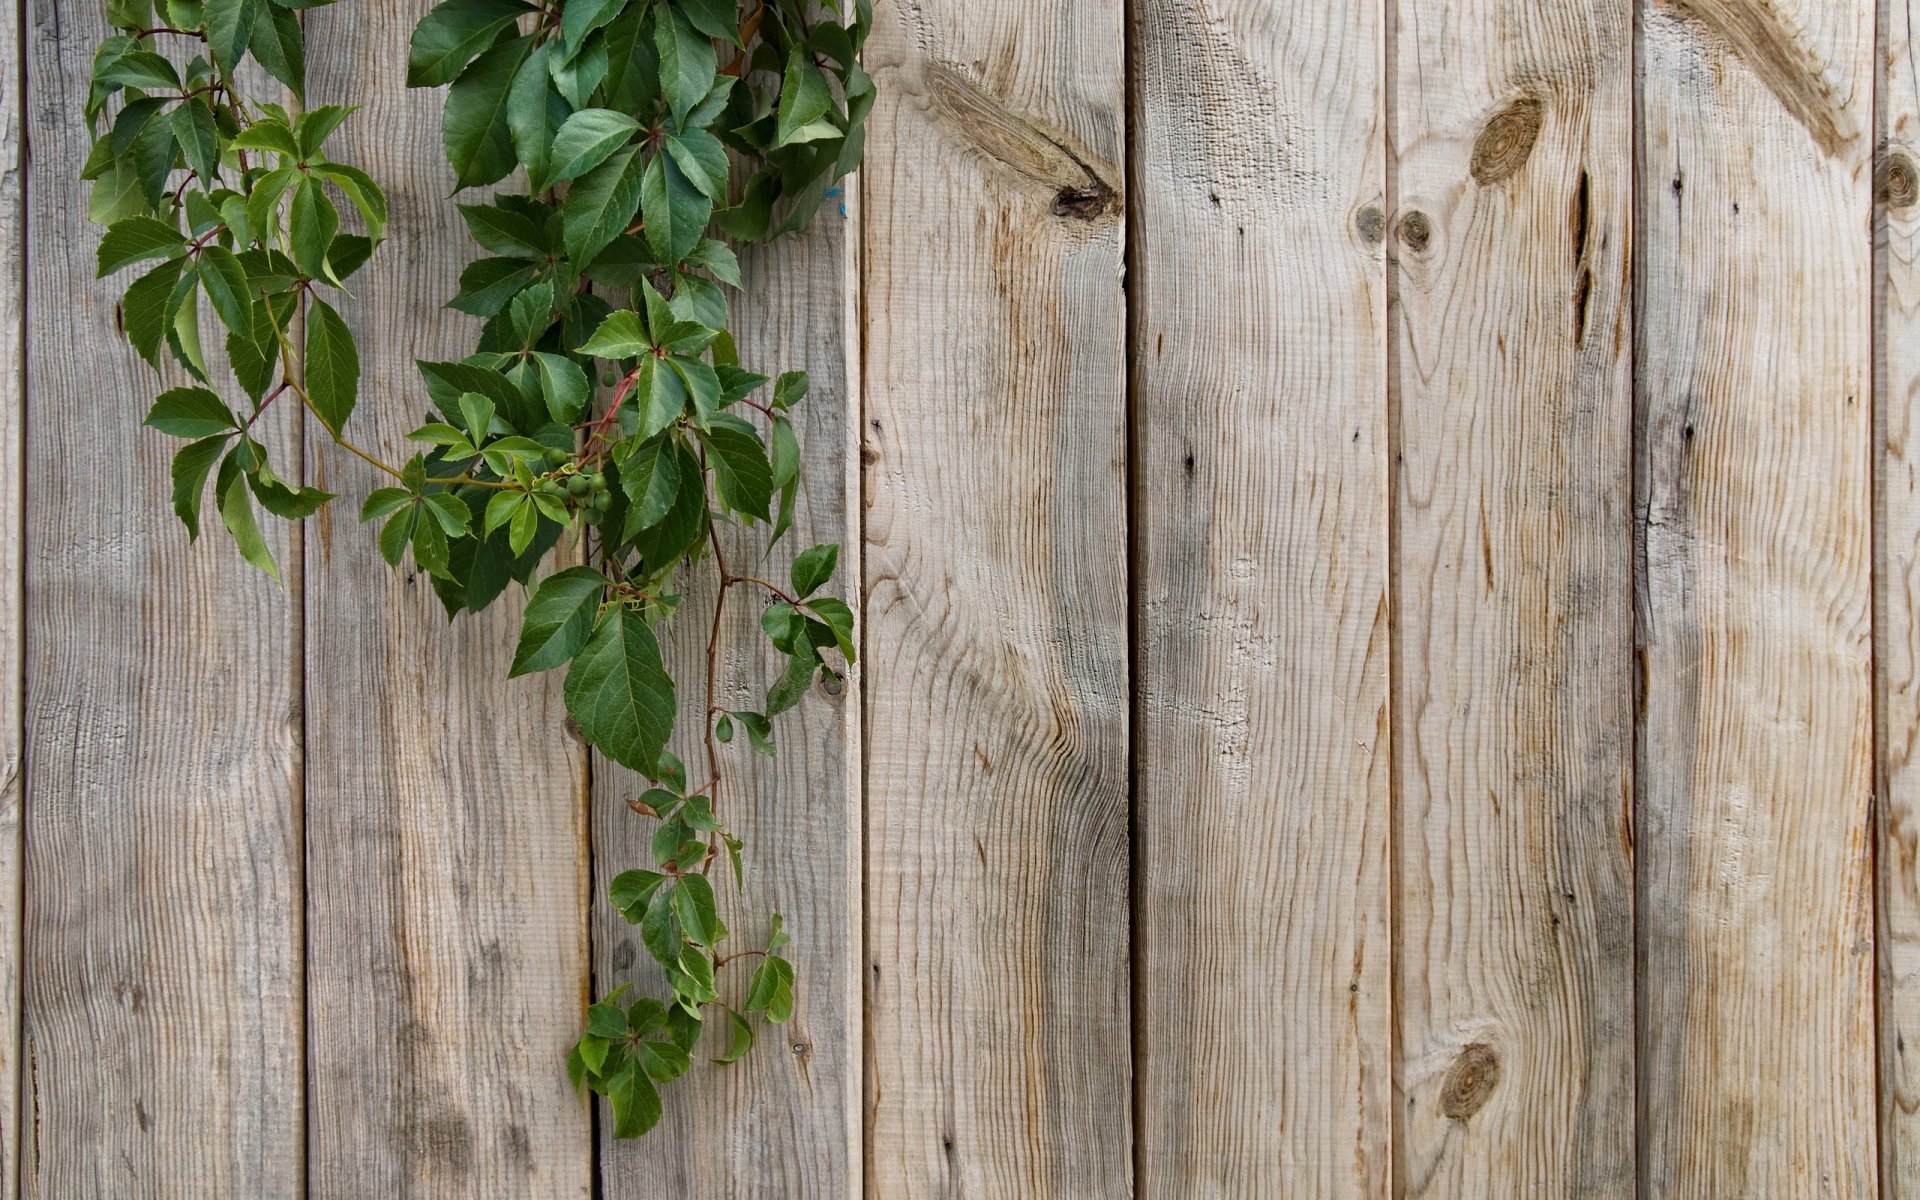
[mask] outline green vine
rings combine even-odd
[[[168,355],[193,381],[157,396],[145,424],[187,442],[172,461],[173,507],[196,539],[209,478],[219,519],[247,560],[278,579],[256,512],[298,520],[335,497],[276,476],[258,421],[273,403],[296,403],[339,445],[388,478],[363,505],[386,561],[428,573],[449,615],[485,609],[514,581],[531,589],[510,675],[565,668],[564,703],[589,742],[653,784],[629,806],[654,822],[652,866],[619,874],[609,896],[665,973],[667,994],[628,1000],[625,985],[591,1006],[567,1067],[575,1086],[610,1098],[617,1137],[643,1135],[662,1115],[658,1085],[685,1074],[710,1019],[719,1063],[736,1062],[754,1043],[754,1016],[781,1023],[792,1014],[794,976],[777,913],[765,944],[726,953],[712,870],[742,888],[741,846],[719,811],[725,747],[740,736],[759,753],[774,754],[772,720],[855,655],[851,607],[823,591],[837,570],[838,546],[821,544],[796,555],[785,585],[728,568],[716,526],[767,527],[769,550],[791,527],[801,458],[789,412],[808,392],[805,373],[759,376],[737,362],[725,290],[742,286],[734,247],[803,228],[859,159],[874,87],[857,60],[871,22],[870,0],[445,0],[418,24],[408,54],[409,85],[448,88],[442,141],[461,190],[497,184],[522,169],[527,187],[458,208],[485,255],[468,264],[450,307],[484,320],[476,352],[461,361],[418,363],[433,418],[406,436],[418,448],[397,462],[346,437],[360,388],[359,350],[335,303],[384,238],[388,212],[378,184],[326,150],[351,108],[305,105],[304,0],[111,0],[85,112],[95,137],[85,168],[102,277],[139,265],[120,308],[127,340],[157,370]],[[656,634],[680,609],[683,573],[710,559],[716,576],[700,716],[704,760],[695,785],[668,747],[682,704]],[[716,702],[719,638],[727,603],[739,587],[762,596],[761,628],[787,661],[759,711],[732,711]],[[575,534],[589,563],[532,578],[565,535]],[[248,94],[238,70],[249,57],[285,88],[271,99]],[[717,972],[750,965],[740,1009],[722,1003]],[[203,344],[202,298],[224,335],[224,373]]]

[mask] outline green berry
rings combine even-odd
[[[594,490],[588,476],[574,475],[567,481],[567,492],[576,499],[584,498]]]
[[[546,466],[550,469],[556,469],[567,463],[571,457],[566,451],[556,448],[548,448],[545,453],[544,459]]]

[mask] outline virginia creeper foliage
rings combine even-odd
[[[187,442],[173,460],[173,509],[197,538],[209,482],[219,520],[248,560],[278,578],[258,517],[305,518],[335,497],[276,475],[259,418],[272,404],[298,404],[326,436],[385,477],[361,509],[387,562],[427,573],[450,616],[487,607],[515,582],[531,590],[509,674],[565,668],[564,703],[589,742],[654,785],[628,804],[654,825],[651,865],[617,875],[609,895],[662,969],[664,994],[630,999],[625,985],[592,1006],[567,1068],[576,1085],[609,1097],[617,1136],[643,1135],[662,1115],[658,1086],[687,1072],[709,1022],[713,1061],[730,1064],[752,1047],[756,1017],[782,1023],[792,1013],[794,976],[777,913],[765,943],[729,953],[713,879],[742,886],[741,844],[722,819],[723,744],[774,754],[773,719],[855,658],[851,607],[829,593],[839,547],[820,544],[797,554],[784,584],[728,569],[716,526],[765,528],[768,549],[791,527],[801,456],[788,413],[808,392],[804,373],[761,376],[737,362],[726,291],[743,283],[734,248],[804,227],[858,161],[874,87],[857,60],[871,22],[870,0],[445,0],[419,23],[407,52],[409,85],[447,88],[442,141],[459,190],[513,184],[458,208],[483,255],[466,267],[450,307],[484,320],[475,352],[459,362],[419,362],[422,423],[403,458],[349,440],[361,373],[347,284],[386,236],[386,202],[376,181],[328,150],[350,107],[306,107],[303,10],[331,0],[111,0],[85,113],[96,138],[85,166],[102,276],[138,266],[120,309],[127,340],[150,364],[183,382],[155,399],[145,424]],[[720,625],[729,597],[741,589],[762,600],[761,628],[787,663],[756,712],[714,703]],[[703,695],[684,699],[662,661],[660,631],[679,610],[684,576],[710,562],[716,578]],[[668,746],[683,711],[700,721],[701,762],[692,776]],[[717,972],[747,970],[739,1009],[724,1004]],[[535,577],[562,540],[582,564]]]

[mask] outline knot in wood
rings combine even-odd
[[[1060,189],[1052,202],[1051,211],[1056,216],[1090,222],[1097,220],[1113,209],[1117,195],[1114,189],[1098,181],[1086,186],[1070,186]]]
[[[1355,215],[1355,228],[1367,245],[1379,245],[1384,239],[1386,222],[1384,213],[1378,205],[1368,204]]]
[[[1416,253],[1424,252],[1430,244],[1433,232],[1431,222],[1425,212],[1413,211],[1404,215],[1398,223],[1397,232],[1400,239],[1408,248]]]
[[[1880,197],[1892,212],[1901,212],[1912,207],[1920,197],[1920,173],[1911,157],[1905,153],[1894,150],[1880,164],[1877,183]]]
[[[1490,1046],[1483,1043],[1472,1043],[1465,1046],[1444,1080],[1439,1105],[1445,1117],[1464,1122],[1482,1108],[1501,1079],[1501,1065],[1497,1055]]]
[[[1471,159],[1470,170],[1475,181],[1483,186],[1499,183],[1517,173],[1531,155],[1544,118],[1544,105],[1538,97],[1522,96],[1512,101],[1490,117],[1476,140]]]

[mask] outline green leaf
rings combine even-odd
[[[811,51],[804,43],[796,41],[789,52],[778,106],[774,146],[778,147],[813,139],[819,135],[803,136],[802,131],[828,112],[832,105],[832,96],[824,75],[814,61]],[[838,134],[838,129],[830,127],[831,134]]]
[[[254,515],[250,489],[246,485],[241,453],[246,444],[243,438],[221,463],[215,487],[216,497],[223,522],[233,537],[244,558],[277,582],[281,580],[278,569],[262,537]]]
[[[202,388],[185,387],[168,390],[159,396],[143,423],[169,436],[196,439],[234,430],[238,423],[226,404],[215,393]]]
[[[369,494],[363,505],[359,520],[366,522],[386,516],[412,503],[414,498],[412,493],[404,489],[395,487],[376,488]]]
[[[460,399],[460,408],[466,423],[466,428],[474,444],[478,444],[488,436],[494,419],[495,406],[491,400],[476,393],[463,393]]]
[[[521,37],[487,50],[454,83],[448,95],[443,122],[442,139],[447,158],[457,173],[456,190],[493,183],[507,176],[516,164],[508,121],[507,102],[513,81],[532,46],[532,38]]]
[[[177,92],[181,86],[177,72],[171,63],[161,55],[147,50],[137,50],[121,54],[104,64],[96,64],[94,77],[97,84],[115,87],[131,87],[151,91]]]
[[[797,556],[791,567],[790,576],[797,597],[805,599],[831,578],[837,566],[839,547],[837,543],[815,545]]]
[[[810,600],[809,606],[832,630],[837,644],[849,664],[857,660],[857,648],[853,639],[854,619],[851,609],[844,601],[829,596]]]
[[[677,125],[684,126],[690,110],[704,99],[713,86],[718,67],[717,54],[712,40],[695,29],[677,8],[663,6],[657,10],[656,42],[661,90]]]
[[[561,34],[569,54],[578,54],[587,34],[610,23],[626,6],[628,0],[570,0],[561,11]]]
[[[511,140],[517,157],[527,170],[530,186],[536,191],[548,186],[546,178],[553,139],[571,109],[552,88],[550,62],[557,48],[552,42],[544,42],[531,51],[517,73],[509,91],[507,116]]]
[[[668,427],[686,411],[689,395],[683,380],[669,363],[648,353],[640,358],[633,393],[639,418],[638,436],[650,438]]]
[[[630,1062],[610,1081],[608,1093],[615,1117],[614,1136],[620,1139],[636,1138],[650,1131],[658,1122],[663,1111],[658,1092],[644,1070],[636,1063]]]
[[[564,355],[541,352],[531,356],[540,376],[542,392],[550,416],[558,423],[571,426],[581,421],[585,417],[592,394],[591,382],[580,365]]]
[[[356,346],[347,327],[336,311],[316,296],[308,316],[306,338],[306,385],[317,414],[336,438],[355,407],[360,368]]]
[[[331,201],[317,183],[311,181],[294,193],[289,216],[290,247],[292,257],[301,272],[309,278],[326,280],[332,278],[327,257],[339,228],[339,217]]]
[[[203,98],[196,97],[176,106],[170,116],[174,136],[188,165],[206,186],[211,186],[217,175],[220,154],[219,137],[212,112]]]
[[[640,202],[645,170],[645,157],[638,146],[619,151],[577,181],[562,203],[563,237],[569,255],[577,262],[588,262],[632,223]]]
[[[774,757],[778,750],[771,736],[771,723],[761,713],[741,712],[735,714],[746,731],[753,750],[767,757]]]
[[[747,1012],[764,1012],[769,1020],[775,1023],[785,1023],[792,1015],[794,973],[791,963],[776,955],[770,954],[760,961],[751,978],[746,1008]]]
[[[757,433],[745,423],[717,417],[703,438],[709,453],[709,464],[714,468],[717,497],[725,508],[765,521],[771,517],[769,508],[773,493],[771,467]]]
[[[199,531],[199,511],[207,477],[228,440],[227,436],[214,436],[191,444],[183,448],[174,456],[171,468],[173,510],[188,529],[191,541],[197,539]]]
[[[804,371],[790,371],[781,374],[775,384],[775,390],[772,404],[774,408],[784,411],[790,409],[807,395],[810,384],[809,375]]]
[[[730,1035],[726,1050],[712,1059],[715,1064],[725,1065],[735,1063],[751,1050],[755,1041],[753,1029],[749,1021],[738,1012],[729,1008],[725,1010],[729,1020]]]
[[[187,240],[172,226],[152,217],[138,216],[114,223],[103,236],[97,250],[98,277],[104,277],[132,263],[155,258],[173,258],[184,252]]]
[[[640,1043],[638,1049],[642,1067],[649,1076],[658,1082],[668,1082],[685,1073],[691,1067],[691,1057],[687,1051],[669,1042],[647,1041]]]
[[[585,344],[577,347],[577,353],[598,358],[617,360],[636,358],[652,350],[652,342],[642,327],[639,315],[631,310],[618,310],[608,315]]]
[[[253,328],[253,297],[245,270],[233,253],[220,246],[209,244],[200,250],[200,280],[217,314],[227,329],[251,339]]]
[[[687,938],[703,946],[710,946],[727,937],[727,930],[717,915],[714,892],[705,875],[689,874],[682,877],[673,895],[675,913]]]
[[[206,0],[202,10],[208,48],[218,66],[227,74],[237,69],[250,40],[255,22],[263,13],[266,0]]]
[[[491,46],[501,31],[532,7],[517,0],[443,0],[417,24],[410,39],[406,82],[409,87],[433,87],[453,82],[473,59]]]
[[[730,168],[725,148],[718,138],[704,129],[690,129],[679,135],[669,135],[665,142],[666,151],[690,183],[713,202],[718,203],[726,200]]]
[[[618,1002],[618,996],[614,995],[590,1006],[587,1015],[587,1032],[596,1037],[614,1040],[626,1038],[629,1026],[626,1010]]]
[[[679,7],[689,23],[703,35],[738,45],[740,41],[739,14],[736,0],[680,0]]]
[[[297,99],[304,99],[305,59],[303,31],[297,13],[277,2],[267,6],[254,22],[249,42],[253,56],[273,77],[286,85]]]
[[[469,263],[460,276],[460,291],[447,305],[457,311],[481,317],[491,317],[503,310],[514,295],[533,281],[537,274],[537,266],[524,260],[512,258],[482,258]]]
[[[712,202],[691,183],[667,153],[654,156],[643,176],[641,207],[648,243],[664,263],[678,263],[699,242],[711,217]]]
[[[382,237],[387,219],[387,206],[384,192],[363,170],[343,164],[321,163],[310,167],[313,174],[334,183],[360,212],[366,224],[368,237],[376,241]],[[346,273],[337,261],[333,264],[344,279]]]
[[[642,919],[646,907],[654,895],[670,876],[650,870],[633,869],[619,873],[609,885],[609,898],[614,907],[631,923],[637,923]]]
[[[772,484],[777,489],[784,488],[797,477],[800,464],[800,453],[797,440],[790,421],[783,416],[775,418],[771,424],[769,452],[772,470]]]
[[[504,208],[491,204],[458,204],[457,208],[464,220],[473,239],[484,248],[496,254],[523,259],[544,257],[547,252],[543,233],[524,212]]]
[[[176,258],[162,263],[143,275],[128,288],[122,303],[124,325],[129,341],[150,365],[158,367],[157,354],[167,326],[169,299],[185,265],[184,260]]]
[[[620,467],[620,484],[629,501],[625,538],[629,540],[636,534],[659,523],[670,511],[679,488],[678,459],[675,443],[669,437],[656,437],[642,444]]]
[[[678,884],[669,883],[655,890],[639,922],[643,944],[653,958],[664,966],[675,967],[684,944],[672,901],[672,894]]]
[[[588,567],[575,567],[548,577],[537,588],[527,606],[509,677],[552,669],[571,659],[586,643],[593,630],[607,580],[601,572]]]
[[[551,152],[549,177],[543,183],[573,179],[595,168],[628,143],[641,128],[640,123],[625,114],[602,108],[587,108],[574,113],[566,119],[555,136]]]
[[[767,712],[768,717],[776,716],[792,708],[799,703],[811,686],[820,661],[816,652],[809,646],[791,655],[785,671],[768,691]]]
[[[564,702],[588,741],[619,763],[644,773],[652,770],[671,733],[675,714],[674,683],[662,667],[659,644],[645,621],[631,609],[621,607],[603,616],[584,649],[575,657],[563,687]]]

